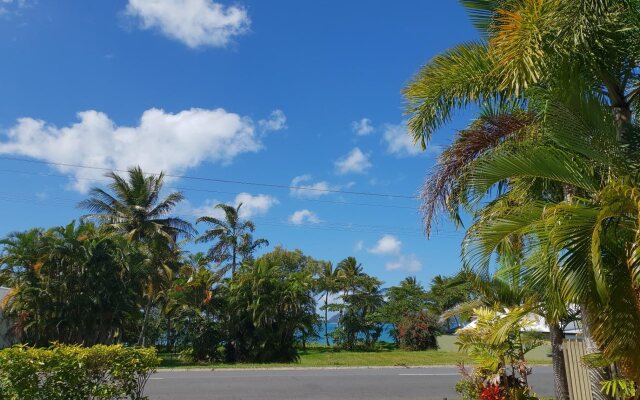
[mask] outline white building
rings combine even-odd
[[[544,317],[534,313],[529,313],[526,318],[530,324],[521,330],[524,332],[549,333],[549,328]],[[566,337],[573,338],[582,335],[582,331],[579,323],[575,322],[571,322],[565,326],[563,330]],[[474,319],[460,329],[474,329],[477,324],[477,320]]]

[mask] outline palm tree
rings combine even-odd
[[[356,289],[362,282],[365,275],[362,265],[357,261],[355,257],[350,256],[339,262],[337,266],[337,271],[339,271],[340,283],[341,288],[345,296],[349,294],[349,291],[354,292]]]
[[[126,179],[113,172],[106,174],[111,180],[109,187],[112,193],[96,187],[91,190],[89,198],[81,202],[79,206],[91,212],[82,219],[95,220],[105,232],[123,236],[128,240],[145,246],[148,257],[148,277],[145,288],[146,303],[143,308],[143,321],[138,342],[145,345],[148,318],[152,308],[160,299],[162,286],[172,274],[166,261],[166,255],[179,250],[176,241],[180,236],[189,239],[194,235],[195,231],[191,224],[182,219],[169,216],[177,204],[185,198],[181,192],[173,192],[163,199],[160,198],[164,180],[164,172],[157,175],[145,174],[139,166],[128,170],[128,175]]]
[[[241,262],[242,263],[254,261],[254,255],[256,251],[261,247],[270,245],[269,244],[268,240],[261,238],[254,240],[252,233],[246,232],[240,236],[240,244],[238,250]]]
[[[268,245],[268,241],[264,239],[253,240],[251,233],[255,230],[255,226],[253,222],[249,220],[243,220],[240,216],[241,203],[236,207],[222,203],[215,206],[224,212],[224,219],[208,216],[204,216],[197,219],[197,224],[203,222],[213,226],[196,239],[196,243],[209,242],[215,240],[217,241],[207,254],[210,260],[221,263],[229,261],[231,262],[221,270],[222,275],[230,269],[233,276],[236,272],[238,262],[238,258],[250,258],[255,250],[261,246]]]
[[[165,198],[160,200],[160,195],[164,181],[164,172],[157,175],[146,175],[139,166],[128,170],[128,180],[111,171],[106,176],[111,179],[110,187],[112,194],[98,187],[91,189],[89,198],[81,202],[79,206],[91,212],[82,218],[96,220],[105,231],[125,236],[129,241],[147,241],[161,238],[172,244],[179,237],[191,238],[195,232],[191,224],[179,218],[168,216],[184,197],[181,192],[172,192]]]
[[[598,1],[578,2],[570,0],[551,2],[460,0],[481,35],[481,40],[459,45],[435,57],[423,66],[404,90],[409,116],[409,128],[416,142],[426,146],[434,132],[449,121],[456,110],[471,105],[501,104],[504,100],[521,100],[527,97],[527,90],[534,87],[554,87],[571,79],[582,79],[589,83],[593,93],[603,94],[612,107],[622,133],[631,122],[632,107],[638,100],[636,61],[640,54],[640,48],[635,45],[640,37],[637,21],[640,11],[634,2],[626,1]]]
[[[544,93],[544,120],[539,121],[543,140],[517,142],[502,151],[489,153],[473,162],[466,177],[466,195],[477,200],[498,182],[506,186],[506,190],[478,214],[465,239],[464,256],[468,264],[478,268],[487,268],[492,252],[511,253],[509,243],[515,237],[521,238],[522,254],[527,257],[527,263],[534,265],[540,257],[547,271],[557,271],[552,281],[555,295],[544,299],[545,304],[552,302],[554,297],[570,303],[580,304],[585,332],[595,339],[596,345],[587,344],[589,352],[597,353],[624,366],[626,376],[637,381],[640,377],[640,358],[634,350],[640,342],[640,308],[635,300],[640,293],[640,288],[635,282],[634,250],[638,231],[636,194],[639,190],[636,176],[639,154],[638,140],[640,129],[634,124],[621,143],[615,115],[611,115],[609,105],[600,98],[587,93],[564,92],[560,97],[557,93]],[[597,380],[593,390],[600,390],[601,382],[608,379],[594,369],[590,369]],[[554,196],[540,189],[530,190],[536,186],[540,188],[556,187]]]
[[[328,330],[328,317],[329,299],[330,295],[336,293],[338,289],[338,282],[341,275],[341,270],[338,268],[333,268],[332,262],[325,262],[321,264],[317,280],[318,288],[323,293],[324,301],[324,324],[326,345],[330,346]]]
[[[640,37],[637,21],[640,11],[635,3],[626,1],[605,1],[579,2],[568,0],[553,2],[514,2],[471,0],[463,0],[475,25],[481,31],[482,41],[461,45],[433,59],[422,68],[404,92],[408,102],[409,128],[415,140],[425,147],[431,138],[432,133],[449,121],[454,111],[470,104],[499,106],[505,103],[527,103],[531,92],[539,88],[558,89],[570,81],[581,81],[591,94],[604,98],[615,121],[616,141],[625,141],[633,131],[633,114],[639,98],[637,62],[640,48],[634,45]],[[571,178],[565,175],[563,191],[567,199],[576,191]],[[600,399],[599,381],[602,377],[591,371],[593,395]],[[458,188],[445,184],[441,188],[456,196]],[[442,203],[425,203],[426,215],[434,215],[428,208]],[[585,333],[592,331],[588,317],[585,321]],[[598,350],[586,336],[589,351]],[[456,209],[444,208],[455,216]],[[574,129],[572,125],[564,125],[569,130]],[[431,221],[427,219],[428,232]]]

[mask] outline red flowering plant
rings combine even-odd
[[[504,390],[501,386],[497,385],[488,385],[484,386],[480,393],[481,400],[506,400],[507,398]]]

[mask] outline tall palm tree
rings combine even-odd
[[[229,262],[220,272],[223,274],[230,270],[234,276],[238,265],[238,258],[250,258],[253,252],[259,247],[264,245],[268,245],[268,241],[264,239],[253,240],[251,233],[255,231],[255,224],[249,220],[243,220],[240,216],[241,203],[236,207],[222,203],[215,206],[224,212],[224,219],[208,216],[204,216],[197,219],[197,224],[203,222],[212,226],[212,228],[206,230],[201,236],[196,239],[197,243],[216,241],[215,245],[207,252],[208,257],[213,261],[220,263]]]
[[[82,218],[96,220],[105,231],[120,234],[132,241],[146,241],[161,238],[173,243],[179,237],[191,238],[195,232],[191,224],[182,219],[169,216],[177,204],[183,200],[185,196],[180,192],[173,192],[161,200],[160,196],[164,181],[164,172],[157,175],[146,175],[139,166],[128,170],[128,178],[124,178],[114,172],[110,172],[106,176],[111,179],[110,187],[112,194],[98,187],[91,189],[89,198],[81,202],[79,206],[91,212]]]
[[[332,262],[325,262],[321,264],[317,280],[319,290],[323,292],[324,302],[324,324],[326,345],[330,346],[328,330],[328,317],[329,299],[330,295],[337,292],[339,279],[341,275],[341,270],[338,268],[334,268]]]
[[[162,286],[173,272],[167,261],[172,258],[167,256],[180,251],[176,240],[181,237],[191,239],[196,231],[190,223],[182,219],[169,216],[177,204],[185,198],[181,192],[173,192],[164,198],[160,198],[164,180],[164,172],[157,175],[145,174],[139,166],[128,170],[128,177],[124,178],[114,172],[106,174],[111,180],[109,187],[112,193],[96,187],[91,190],[89,198],[81,202],[79,206],[91,212],[82,219],[95,220],[105,232],[121,235],[130,241],[143,245],[148,256],[148,278],[146,283],[143,321],[138,342],[141,346],[145,344],[148,318],[152,308],[160,299]],[[171,267],[178,268],[174,262]]]

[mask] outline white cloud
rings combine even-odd
[[[224,213],[222,209],[215,207],[219,204],[224,202],[213,199],[207,199],[204,203],[197,207],[194,207],[187,199],[177,205],[176,210],[176,214],[180,216],[190,216],[198,218],[203,216],[207,216],[217,218],[224,218]]]
[[[65,127],[59,127],[31,118],[22,118],[8,131],[0,133],[0,154],[22,155],[54,163],[79,164],[101,168],[123,170],[139,164],[147,172],[164,171],[168,174],[178,174],[205,161],[224,164],[228,164],[238,155],[249,152],[256,152],[264,147],[255,132],[255,125],[250,119],[220,108],[211,110],[194,108],[173,114],[154,108],[143,113],[137,126],[118,126],[104,113],[92,110],[78,113],[78,122]],[[74,189],[84,192],[93,184],[91,180],[102,178],[104,170],[55,166],[61,172],[71,175]]]
[[[352,128],[355,133],[360,136],[365,136],[370,134],[374,132],[374,127],[373,127],[370,119],[366,118],[363,118],[358,121],[356,121],[352,122]]]
[[[307,223],[310,224],[316,224],[321,222],[318,216],[313,212],[307,209],[303,209],[294,212],[289,218],[289,222],[296,225],[299,225]]]
[[[129,0],[126,9],[126,14],[139,20],[142,29],[156,29],[160,31],[166,36],[179,41],[192,48],[204,46],[225,47],[234,37],[247,32],[251,22],[246,9],[239,6],[226,6],[211,0]]]
[[[332,193],[329,191],[334,189],[326,181],[312,182],[313,179],[311,175],[305,174],[306,175],[297,176],[292,179],[290,186],[292,186],[290,193],[292,196],[300,198],[315,198]]]
[[[279,202],[275,197],[267,195],[261,194],[254,196],[248,193],[239,193],[235,199],[235,205],[242,203],[242,206],[240,210],[240,216],[243,218],[250,218],[252,217],[266,214],[271,207],[279,203]]]
[[[250,218],[266,214],[273,206],[279,204],[279,200],[275,197],[263,194],[254,195],[245,192],[238,194],[233,201],[226,204],[236,207],[241,203],[240,214],[240,218]],[[210,216],[220,218],[224,217],[224,212],[215,206],[223,202],[213,199],[205,201],[200,207],[193,207],[188,204],[185,205],[177,211],[197,217],[206,216]]]
[[[418,272],[422,270],[422,264],[415,254],[411,254],[406,256],[404,255],[399,256],[397,259],[386,263],[384,268],[389,271],[401,270],[409,272]]]
[[[357,147],[345,156],[334,162],[337,171],[339,174],[356,173],[363,173],[372,166],[368,156],[364,153]]]
[[[419,154],[422,152],[419,145],[413,143],[413,140],[406,128],[403,124],[396,125],[388,124],[384,127],[383,139],[387,144],[387,152],[400,156],[414,156]]]
[[[376,254],[386,255],[391,254],[399,254],[401,247],[401,241],[395,237],[387,234],[380,238],[374,247],[367,250],[371,253]]]
[[[263,119],[258,121],[258,124],[263,131],[276,131],[288,128],[286,125],[287,119],[285,114],[281,109],[276,109],[271,112],[268,119]]]

